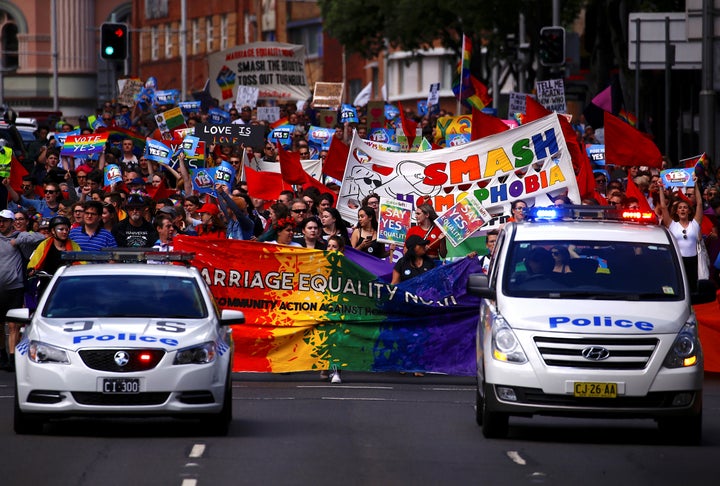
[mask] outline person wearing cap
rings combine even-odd
[[[144,213],[148,204],[146,198],[139,194],[130,194],[125,207],[128,214],[127,218],[121,221],[113,228],[112,233],[119,247],[151,247],[158,237],[157,232],[152,224],[144,218]]]
[[[28,259],[35,248],[44,238],[40,233],[20,232],[14,229],[14,222],[15,216],[13,212],[4,208],[0,213],[0,316],[4,317],[9,309],[22,307],[24,303],[25,285],[25,275],[24,254]],[[5,326],[0,326],[0,367],[5,368],[8,364],[8,356],[6,348]]]
[[[113,248],[117,247],[117,243],[111,232],[108,231],[101,227],[102,203],[99,201],[90,200],[83,203],[83,222],[82,226],[76,228],[72,228],[69,237],[78,244],[83,251],[98,251],[104,248]]]
[[[405,242],[405,255],[398,260],[393,269],[391,284],[397,284],[423,274],[435,267],[435,263],[427,254],[427,247],[431,242],[416,235],[410,235]]]
[[[198,236],[205,238],[214,238],[225,239],[227,236],[226,229],[226,225],[223,220],[220,219],[220,208],[214,203],[207,202],[197,211],[201,218],[201,223],[194,228],[196,229]]]

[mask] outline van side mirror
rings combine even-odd
[[[491,300],[496,300],[496,291],[490,288],[487,274],[471,274],[468,278],[467,289],[470,294],[476,295]]]

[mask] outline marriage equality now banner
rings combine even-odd
[[[477,259],[466,259],[439,267],[420,276],[397,285],[389,284],[390,279],[380,260],[352,250],[348,254],[238,240],[207,240],[180,235],[174,242],[175,250],[195,252],[193,266],[197,267],[209,285],[220,308],[239,310],[245,312],[246,324],[232,326],[235,346],[233,371],[276,372],[306,371],[333,368],[357,371],[412,371],[435,372],[467,376],[475,374],[475,332],[478,319],[479,298],[466,293],[468,274],[482,272]]]
[[[528,206],[547,206],[552,204],[554,197],[566,193],[575,204],[581,201],[571,160],[557,116],[553,114],[534,122],[459,146],[423,152],[389,152],[376,150],[355,136],[351,145],[337,204],[340,214],[348,221],[356,221],[360,203],[369,193],[377,193],[381,198],[396,199],[411,202],[416,206],[424,201],[430,203],[438,213],[443,213],[467,195],[472,193],[493,218],[483,226],[484,230],[498,227],[509,217],[511,203],[516,200],[525,200]]]

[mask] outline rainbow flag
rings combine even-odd
[[[393,265],[353,249],[340,253],[238,240],[206,240],[180,235],[174,241],[175,250],[195,252],[193,264],[210,282],[213,295],[220,308],[244,311],[246,323],[232,327],[235,346],[233,371],[280,372],[319,370],[335,367],[355,371],[431,371],[466,376],[475,375],[475,336],[479,298],[468,294],[466,288],[469,274],[480,271],[478,259],[463,259],[452,264],[440,266],[416,278],[394,285],[387,283]]]
[[[96,133],[109,133],[108,141],[114,144],[121,143],[123,139],[127,138],[132,140],[135,148],[134,152],[139,150],[139,153],[143,153],[145,149],[145,137],[134,131],[118,127],[107,127],[101,126],[96,129]]]
[[[61,156],[80,157],[84,158],[92,154],[102,153],[108,140],[109,133],[102,134],[94,133],[96,134],[72,135],[66,137],[61,149]]]
[[[470,87],[470,69],[472,50],[472,39],[464,34],[463,33],[461,58],[457,68],[458,77],[453,82],[452,88],[457,97],[458,95]],[[462,84],[462,91],[460,88]]]
[[[707,174],[708,166],[708,159],[705,152],[701,154],[701,155],[680,160],[680,165],[685,168],[693,168],[696,174],[699,178],[703,178]]]
[[[619,114],[618,112],[618,117],[633,127],[636,127],[637,123],[637,119],[635,115],[631,112],[627,111],[624,109],[620,109]]]

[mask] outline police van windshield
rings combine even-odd
[[[42,311],[42,316],[50,318],[71,318],[80,317],[95,318],[114,317],[118,318],[127,317],[171,318],[199,319],[207,317],[208,311],[195,279],[183,277],[170,277],[166,275],[146,276],[112,275],[106,276],[90,275],[60,277],[50,292],[47,303]]]
[[[628,242],[548,241],[517,242],[509,251],[503,282],[504,294],[517,297],[617,300],[675,301],[684,299],[684,288],[681,271],[673,247],[666,245]]]

